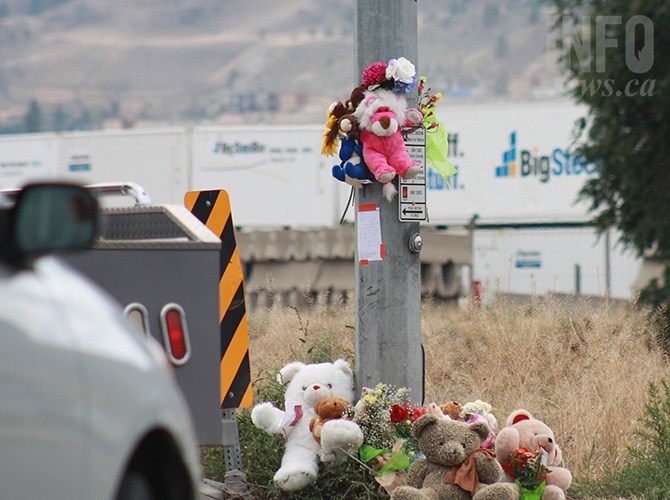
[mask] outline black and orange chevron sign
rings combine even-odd
[[[244,296],[243,275],[239,254],[235,238],[233,221],[228,193],[223,190],[211,190],[207,191],[193,191],[185,193],[184,202],[187,209],[221,239],[220,277],[219,284],[219,314],[221,345],[220,376],[221,408],[228,409],[247,407],[253,405],[253,393],[251,384],[248,339],[248,327]]]

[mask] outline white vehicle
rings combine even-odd
[[[97,220],[97,202],[86,189],[66,184],[29,185],[11,199],[3,197],[0,206],[0,337],[3,342],[0,363],[0,499],[119,500],[195,500],[200,479],[198,451],[191,417],[161,348],[153,340],[131,330],[119,306],[86,280],[49,253],[88,245],[95,236]]]

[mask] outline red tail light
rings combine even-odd
[[[161,324],[164,344],[168,357],[173,364],[179,366],[184,364],[189,360],[191,352],[189,337],[185,319],[185,314],[183,308],[177,304],[172,303],[165,305],[161,311]]]

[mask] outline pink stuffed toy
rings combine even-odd
[[[385,197],[389,200],[393,198],[397,191],[390,181],[397,175],[407,179],[414,177],[421,171],[421,167],[409,157],[400,128],[416,125],[422,122],[423,116],[419,110],[412,108],[408,109],[405,98],[388,90],[378,89],[373,92],[367,90],[363,99],[357,107],[353,116],[358,120],[360,129],[360,139],[363,145],[363,156],[366,164],[378,182],[384,184],[383,190]]]

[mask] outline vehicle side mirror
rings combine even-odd
[[[10,216],[10,237],[12,252],[16,258],[20,260],[49,253],[87,247],[97,235],[99,218],[99,210],[97,201],[93,195],[83,187],[70,184],[48,183],[46,184],[32,184],[25,187],[19,194]]]

